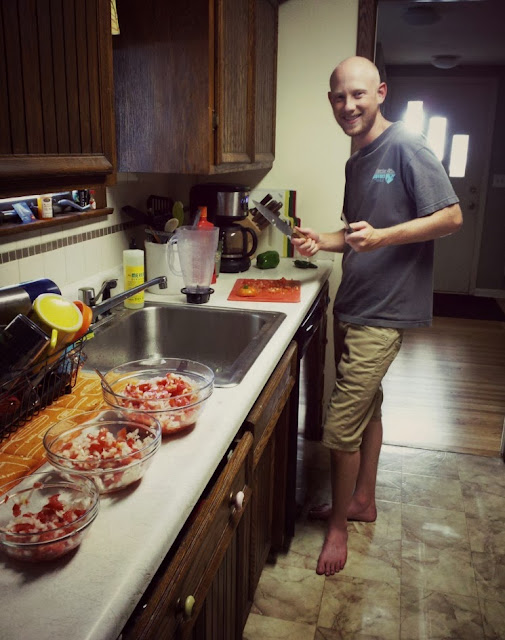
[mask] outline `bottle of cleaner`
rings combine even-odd
[[[207,206],[199,206],[198,209],[200,216],[197,224],[197,228],[207,229],[214,228],[214,225],[208,220],[207,213]],[[214,266],[213,275],[212,274],[211,285],[217,282],[216,266]]]
[[[144,251],[137,249],[129,249],[123,251],[124,286],[125,290],[131,289],[139,285],[144,283],[145,279],[144,270]],[[144,291],[139,292],[124,301],[124,306],[129,309],[139,309],[144,307]]]

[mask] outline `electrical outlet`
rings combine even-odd
[[[505,188],[505,174],[493,174],[493,178],[492,187],[497,188]]]

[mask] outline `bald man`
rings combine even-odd
[[[334,303],[334,338],[337,375],[324,426],[323,443],[330,450],[332,504],[313,508],[312,517],[328,520],[328,529],[316,569],[318,574],[332,575],[343,569],[347,558],[347,520],[374,522],[377,515],[375,492],[378,463],[382,442],[382,380],[401,347],[404,329],[432,325],[432,284],[434,239],[453,233],[462,226],[462,216],[457,197],[443,167],[421,136],[412,134],[399,122],[388,122],[381,113],[380,106],[386,98],[387,88],[374,64],[362,57],[351,57],[340,63],[331,74],[328,96],[336,121],[347,135],[353,138],[357,150],[347,162],[343,212],[350,225],[349,229],[319,234],[308,228],[302,228],[308,239],[292,239],[301,255],[312,256],[321,250],[343,253],[341,282]]]

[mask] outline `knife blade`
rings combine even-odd
[[[279,216],[275,214],[266,207],[258,202],[253,200],[253,203],[257,210],[274,226],[282,232],[282,233],[290,238],[292,237],[301,238],[307,238],[304,234],[299,231],[292,228],[286,221],[282,220]]]
[[[341,214],[341,219],[344,224],[345,231],[350,234],[354,232],[354,229],[350,227],[349,223],[343,211]]]

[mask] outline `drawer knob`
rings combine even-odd
[[[191,618],[195,602],[195,598],[191,595],[190,595],[185,599],[183,613],[184,611],[184,617],[187,619]]]
[[[238,491],[235,496],[232,492],[230,495],[230,503],[231,507],[236,508],[234,509],[240,510],[242,509],[245,496],[244,492],[242,491]]]

